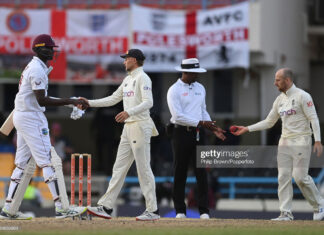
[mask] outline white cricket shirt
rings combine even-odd
[[[312,97],[308,93],[301,89],[296,87],[293,83],[291,88],[288,89],[286,93],[282,92],[276,99],[273,104],[272,108],[266,119],[248,127],[250,132],[257,131],[270,128],[276,123],[280,117],[282,121],[282,138],[293,138],[301,136],[307,136],[312,135],[312,131],[310,127],[311,122],[314,133],[314,137],[315,141],[321,141],[319,121],[317,115],[313,102]]]
[[[33,90],[45,90],[45,96],[47,96],[48,82],[48,77],[46,73],[48,69],[45,63],[38,58],[39,57],[34,56],[33,58],[23,71],[21,77],[19,84],[19,90],[16,96],[15,101],[15,110],[22,112],[45,112],[45,107],[42,107],[39,105]]]
[[[205,89],[201,83],[195,82],[191,84],[184,83],[181,79],[177,79],[179,80],[171,86],[168,91],[167,96],[167,100],[170,112],[172,116],[170,120],[174,124],[178,124],[184,126],[190,126],[197,127],[200,120],[207,121],[211,121],[210,115],[208,113],[206,109],[206,104],[205,99],[206,93]]]
[[[150,114],[149,109],[153,106],[152,85],[151,80],[148,75],[144,72],[142,67],[139,67],[134,70],[124,79],[122,83],[116,91],[110,96],[100,99],[93,100],[89,100],[90,107],[107,107],[112,106],[123,100],[124,110],[131,116],[124,122],[131,122],[135,121],[146,120],[150,118]]]

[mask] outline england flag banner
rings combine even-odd
[[[118,10],[69,10],[31,9],[18,10],[7,8],[0,8],[0,54],[28,55],[32,54],[31,47],[33,39],[40,34],[50,34],[53,38],[56,44],[59,45],[60,54],[53,65],[54,69],[50,77],[59,80],[66,80],[66,78],[78,78],[82,74],[90,80],[94,77],[96,72],[92,68],[100,66],[102,71],[102,76],[108,73],[103,71],[112,63],[116,63],[122,65],[123,60],[118,56],[126,51],[128,47],[129,27],[129,15],[130,11],[128,9]],[[82,72],[75,72],[75,67],[82,68]]]
[[[144,65],[145,70],[151,72],[172,72],[182,59],[187,58],[195,57],[199,59],[202,67],[209,69],[214,69],[240,67],[246,68],[249,67],[249,3],[245,2],[227,7],[218,8],[210,10],[201,10],[188,12],[177,10],[163,10],[144,7],[134,4],[131,9],[132,13],[132,47],[143,50],[147,58]]]

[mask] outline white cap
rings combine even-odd
[[[198,73],[202,73],[206,72],[206,69],[202,68],[200,68],[199,60],[196,58],[188,58],[190,59],[186,59],[182,60],[181,66],[177,66],[174,68],[178,71],[185,72]]]

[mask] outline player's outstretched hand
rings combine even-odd
[[[225,131],[221,128],[217,126],[216,125],[216,121],[200,121],[198,125],[199,126],[201,126],[213,132],[216,136],[218,138],[224,141],[226,138],[224,134],[225,133],[227,132]]]
[[[232,134],[238,136],[243,134],[247,132],[248,132],[248,128],[243,126],[231,126],[230,130]]]
[[[317,157],[320,157],[322,155],[323,151],[323,147],[320,141],[315,141],[313,149],[314,154],[315,153],[317,153]]]
[[[217,138],[221,139],[223,141],[226,139],[226,135],[225,137],[224,133],[227,132],[218,127],[215,128],[218,129],[213,131],[213,132]]]
[[[129,116],[129,114],[125,111],[120,112],[119,114],[117,114],[115,118],[116,122],[123,123]]]

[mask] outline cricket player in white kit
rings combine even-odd
[[[323,149],[321,142],[320,127],[316,111],[311,96],[303,90],[296,87],[293,82],[293,74],[291,69],[284,68],[277,71],[274,83],[278,88],[281,93],[274,102],[272,109],[266,119],[248,127],[238,126],[238,130],[233,134],[240,135],[249,132],[262,130],[270,128],[281,118],[282,122],[282,133],[279,143],[277,160],[278,162],[278,190],[279,204],[281,213],[279,217],[272,220],[280,220],[289,221],[294,219],[291,211],[293,194],[292,177],[294,178],[304,197],[310,203],[314,210],[313,220],[322,220],[324,217],[324,201],[315,185],[313,180],[308,174],[311,153],[312,137],[311,123],[315,141],[313,150],[319,157],[322,153]]]
[[[124,64],[128,73],[128,75],[116,91],[112,95],[102,99],[94,100],[89,100],[90,107],[108,107],[116,104],[123,100],[124,111],[118,114],[115,118],[117,122],[125,122],[124,128],[122,133],[115,163],[113,167],[113,172],[107,191],[98,202],[98,207],[88,207],[88,211],[92,214],[103,218],[110,219],[113,208],[118,195],[121,189],[128,171],[135,159],[140,186],[144,196],[146,204],[146,211],[135,219],[144,221],[149,220],[156,220],[160,218],[157,206],[155,183],[154,176],[150,164],[150,142],[151,136],[157,136],[158,134],[155,125],[150,116],[149,109],[153,106],[152,87],[152,83],[148,75],[144,72],[142,67],[145,57],[141,51],[137,49],[131,49],[125,54],[120,56],[124,59]]]
[[[79,215],[86,211],[86,207],[71,207],[63,208],[59,190],[60,186],[58,185],[57,174],[55,172],[55,162],[52,161],[48,123],[44,114],[46,106],[79,105],[85,109],[88,105],[86,101],[79,99],[66,99],[52,98],[47,96],[48,82],[48,77],[46,73],[48,69],[46,62],[52,60],[55,52],[53,47],[57,47],[52,39],[49,35],[43,34],[36,37],[33,42],[32,49],[36,54],[22,73],[18,92],[15,99],[15,109],[13,119],[14,125],[17,131],[17,149],[15,159],[15,163],[16,167],[13,171],[6,201],[0,215],[0,219],[31,219],[31,217],[27,216],[20,212],[14,214],[10,214],[11,202],[18,196],[17,192],[24,194],[25,190],[19,190],[19,187],[24,187],[20,183],[26,175],[27,166],[30,161],[35,161],[38,166],[42,169],[45,182],[48,186],[54,200],[56,209],[56,218],[62,218]],[[61,194],[66,194],[66,192],[61,192]]]

